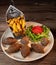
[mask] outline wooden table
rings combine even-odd
[[[28,20],[39,22],[44,24],[51,28],[52,31],[54,35],[55,39],[54,46],[50,53],[46,56],[43,58],[42,59],[31,62],[19,62],[11,59],[4,54],[0,46],[0,65],[56,65],[56,33],[55,35],[56,31],[56,7],[52,6],[54,5],[49,5],[45,4],[47,5],[44,4],[43,6],[43,4],[39,6],[35,5],[34,6],[32,5],[33,6],[28,5],[30,6],[26,5],[28,6],[23,5],[25,6],[21,5],[15,7],[19,8],[21,11],[25,12],[24,13],[27,21]],[[0,6],[0,39],[3,33],[7,28],[8,26],[5,21],[5,13],[8,7],[9,6]]]

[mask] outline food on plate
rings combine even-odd
[[[8,37],[2,41],[4,45],[5,44],[6,44],[10,45],[18,41],[14,38],[12,37]]]
[[[48,45],[50,41],[49,42],[48,38],[43,38],[41,39],[41,43],[43,46],[47,46]]]
[[[26,29],[25,34],[29,37],[32,42],[36,42],[41,41],[41,39],[45,37],[46,38],[50,37],[49,36],[49,30],[50,32],[49,28],[48,28],[44,25],[40,26],[30,26]]]
[[[42,44],[36,43],[38,44],[35,43],[33,44],[31,44],[32,49],[36,52],[39,53],[44,53],[45,51],[44,50],[44,46],[40,45]]]
[[[21,43],[24,44],[28,44],[29,42],[29,37],[25,36],[21,39]]]
[[[25,27],[25,23],[24,25],[25,20],[24,22],[20,20],[24,20],[23,19],[19,17],[17,18],[16,18],[9,20],[9,23],[8,21],[10,28],[12,26],[14,27],[12,27],[14,32],[16,31],[15,35],[16,33],[16,35],[20,33],[22,35],[23,35],[20,39],[19,41],[12,37],[10,37],[6,38],[3,42],[5,43],[3,44],[10,44],[8,48],[7,50],[6,48],[6,52],[10,53],[14,53],[20,51],[21,51],[21,54],[24,58],[30,55],[31,52],[34,51],[38,53],[45,53],[45,49],[46,47],[49,43],[50,42],[49,37],[49,30],[50,32],[49,28],[48,28],[44,25],[40,26],[36,25],[38,26],[34,26],[32,25],[26,28]],[[17,32],[17,31],[21,31],[22,32]],[[24,28],[26,30],[23,31]],[[18,19],[19,19],[19,20],[18,21]],[[12,21],[13,21],[14,22],[12,22]],[[22,26],[22,24],[23,24],[23,25]],[[24,35],[23,33],[24,32]],[[10,22],[10,21],[11,21],[11,22]]]
[[[35,26],[32,28],[32,32],[35,34],[42,33],[43,32],[43,28],[40,26]]]
[[[20,44],[18,43],[20,42],[17,42],[9,46],[9,48],[5,51],[9,53],[13,53],[19,51],[22,45]]]
[[[20,50],[23,57],[28,57],[26,56],[30,55],[30,51],[31,53],[30,48],[30,47],[26,45],[22,45],[22,46]]]
[[[20,17],[9,19],[7,22],[12,31],[15,36],[18,36],[24,34],[25,26],[26,25],[25,21],[24,16],[20,16]]]

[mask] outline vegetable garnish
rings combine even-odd
[[[32,32],[35,34],[42,33],[43,32],[43,28],[40,26],[35,26],[32,28]]]
[[[49,30],[50,32],[49,28],[48,28],[44,25],[40,26],[29,26],[26,30],[25,32],[28,37],[29,37],[31,41],[36,42],[40,40],[45,37],[46,38],[50,37],[49,36]]]

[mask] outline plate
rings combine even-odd
[[[15,60],[19,61],[28,62],[32,61],[37,60],[44,57],[45,56],[50,52],[53,47],[54,43],[54,39],[53,35],[51,31],[49,33],[50,44],[47,45],[45,49],[46,52],[45,53],[41,53],[31,52],[31,54],[25,58],[23,58],[20,51],[15,53],[9,54],[5,51],[5,48],[7,47],[3,46],[2,41],[4,39],[8,37],[14,37],[9,27],[3,34],[1,38],[1,47],[4,53],[9,57]],[[41,26],[42,24],[35,22],[33,22],[29,21],[31,22],[26,22],[26,26],[28,27],[28,26],[32,25],[36,26],[37,25]]]

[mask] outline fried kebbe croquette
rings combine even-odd
[[[50,41],[46,38],[42,38],[41,41],[41,43],[43,46],[47,46],[48,45]]]
[[[3,44],[11,45],[12,44],[18,41],[16,39],[12,37],[9,37],[3,40]]]
[[[36,52],[39,53],[44,53],[44,47],[42,45],[37,43],[38,44],[33,43],[35,44],[31,44],[32,49]]]
[[[26,57],[30,54],[31,50],[30,52],[30,47],[26,45],[22,45],[21,49],[20,50],[23,57]]]
[[[25,36],[21,39],[21,43],[24,44],[28,44],[29,42],[29,38],[26,36]]]
[[[11,53],[13,53],[19,51],[21,47],[21,43],[20,45],[19,42],[17,42],[13,44],[9,46],[9,47],[6,51],[6,52]]]

